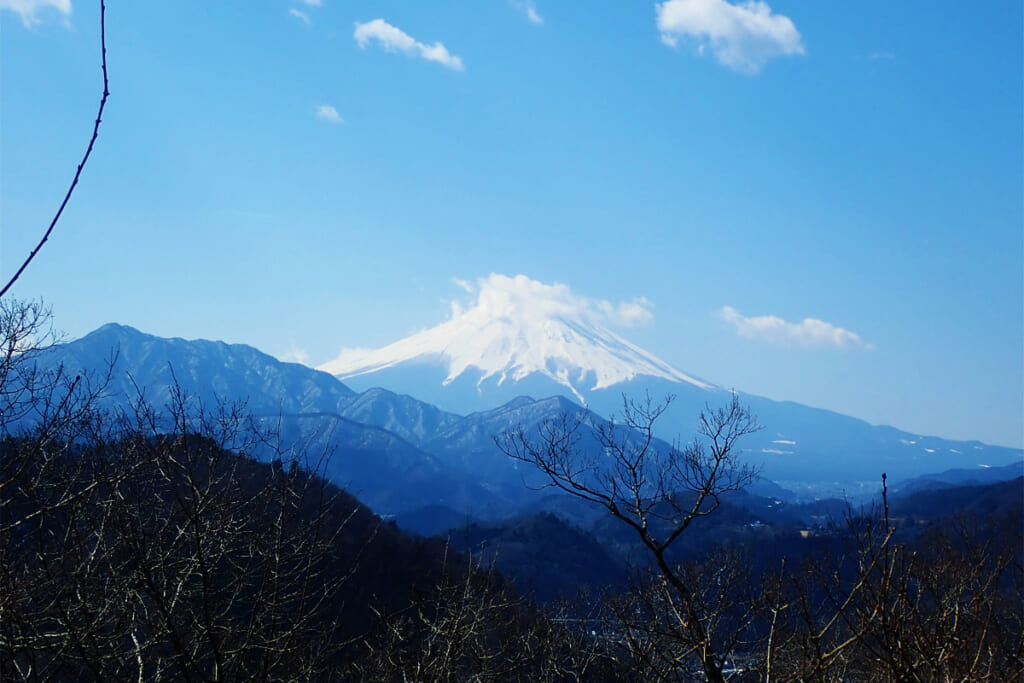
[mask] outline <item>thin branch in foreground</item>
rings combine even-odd
[[[101,0],[100,5],[101,53],[101,64],[103,79],[103,91],[100,101],[90,140],[81,161],[78,165],[72,181],[59,207],[42,238],[11,278],[0,291],[0,297],[3,297],[18,279],[47,241],[60,218],[72,195],[79,181],[82,172],[92,152],[98,134],[104,108],[109,95],[105,37],[105,1]]]

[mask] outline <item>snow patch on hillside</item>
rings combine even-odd
[[[479,383],[494,376],[499,385],[539,373],[567,387],[582,401],[581,392],[614,386],[642,375],[692,384],[708,390],[716,387],[682,372],[611,331],[607,325],[627,326],[651,321],[650,303],[643,298],[620,304],[578,297],[564,284],[547,285],[521,275],[513,277],[493,274],[477,281],[475,303],[465,309],[455,303],[448,321],[379,349],[343,349],[336,359],[318,367],[344,380],[410,362],[435,362],[447,367],[446,385],[470,370],[480,371]]]

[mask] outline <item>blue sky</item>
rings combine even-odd
[[[719,0],[437,3],[418,1],[112,2],[107,23],[111,97],[94,155],[61,225],[14,291],[20,297],[43,297],[53,308],[57,325],[74,338],[112,319],[157,334],[250,343],[277,356],[299,348],[316,364],[351,346],[375,347],[446,319],[452,302],[467,299],[455,279],[476,282],[494,273],[568,285],[578,296],[615,303],[641,301],[649,312],[620,333],[686,371],[751,393],[797,401],[924,433],[1020,446],[1024,440],[1024,240],[1022,236],[1022,19],[1020,2],[963,3],[887,2],[783,2],[732,4]],[[64,192],[87,140],[99,95],[98,3],[79,0],[0,0],[0,272],[9,275],[38,238]]]

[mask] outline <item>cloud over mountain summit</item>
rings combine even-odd
[[[626,327],[648,324],[653,321],[652,304],[647,298],[641,297],[617,303],[601,299],[593,299],[575,294],[567,285],[561,283],[545,284],[521,274],[513,277],[492,273],[473,284],[460,280],[455,282],[469,293],[477,295],[475,303],[465,312],[459,302],[453,302],[453,317],[466,312],[475,311],[488,317],[514,317],[526,322],[537,322],[549,318],[560,318],[566,320],[576,320],[593,325],[606,325]]]
[[[580,296],[562,283],[546,284],[521,275],[492,274],[473,283],[458,280],[454,282],[476,298],[469,306],[454,301],[448,321],[379,349],[343,349],[337,358],[319,367],[343,379],[367,374],[413,360],[439,361],[446,366],[448,383],[473,368],[480,373],[479,382],[495,376],[500,384],[508,379],[516,381],[535,373],[553,379],[581,398],[581,391],[611,386],[643,375],[707,386],[612,332],[609,327],[628,327],[653,321],[652,304],[642,297],[619,303]]]

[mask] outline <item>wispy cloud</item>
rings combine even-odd
[[[322,0],[296,0],[300,3],[310,6],[319,7],[323,5]]]
[[[405,53],[409,55],[438,63],[452,70],[461,71],[465,68],[461,58],[451,54],[441,41],[428,45],[419,41],[382,19],[378,18],[366,23],[357,22],[355,26],[354,37],[360,47],[364,48],[373,41],[386,50]]]
[[[653,322],[654,317],[652,309],[654,305],[645,297],[639,297],[632,300],[615,304],[605,300],[598,300],[593,303],[607,320],[616,325],[624,327],[631,327],[647,325]]]
[[[721,0],[668,0],[656,5],[657,23],[662,42],[675,48],[681,38],[696,41],[699,54],[709,47],[721,64],[735,70],[752,74],[759,72],[767,61],[775,56],[800,55],[806,53],[801,36],[790,18],[774,13],[767,3],[757,0],[734,4]]]
[[[532,0],[514,0],[513,4],[527,19],[531,23],[537,25],[541,25],[545,22],[543,18],[537,11],[535,4]]]
[[[734,326],[738,335],[743,338],[771,343],[781,346],[800,348],[827,348],[845,350],[875,350],[873,345],[865,343],[857,333],[815,318],[806,318],[797,324],[772,315],[747,317],[731,306],[725,306],[717,313],[722,319]]]
[[[885,50],[868,53],[868,59],[875,61],[890,61],[895,60],[895,53],[891,51]]]
[[[465,291],[472,294],[475,290],[473,285],[469,281],[455,277],[451,277],[451,282]]]
[[[293,341],[291,341],[289,350],[279,356],[279,361],[297,363],[311,367],[312,367],[310,356],[304,349],[297,347]]]
[[[600,324],[621,327],[632,327],[649,324],[654,320],[653,304],[644,297],[618,302],[581,296],[575,293],[566,285],[559,283],[547,284],[520,274],[512,277],[494,273],[484,278],[480,278],[474,283],[452,277],[453,282],[468,293],[477,297],[468,310],[486,311],[491,317],[500,317],[509,315],[528,316],[541,320],[552,317],[570,320],[584,320]],[[461,304],[455,303],[452,307],[453,316],[457,316],[465,310]]]
[[[308,14],[302,11],[295,8],[289,8],[289,15],[297,18],[304,22],[307,26],[311,24],[311,20]]]
[[[70,17],[72,9],[71,0],[0,0],[0,11],[6,10],[18,14],[26,27],[34,26],[40,22],[38,15],[41,11],[53,10],[63,15],[65,20]]]
[[[318,106],[316,113],[317,118],[336,125],[345,123],[344,120],[334,106],[323,104]]]

